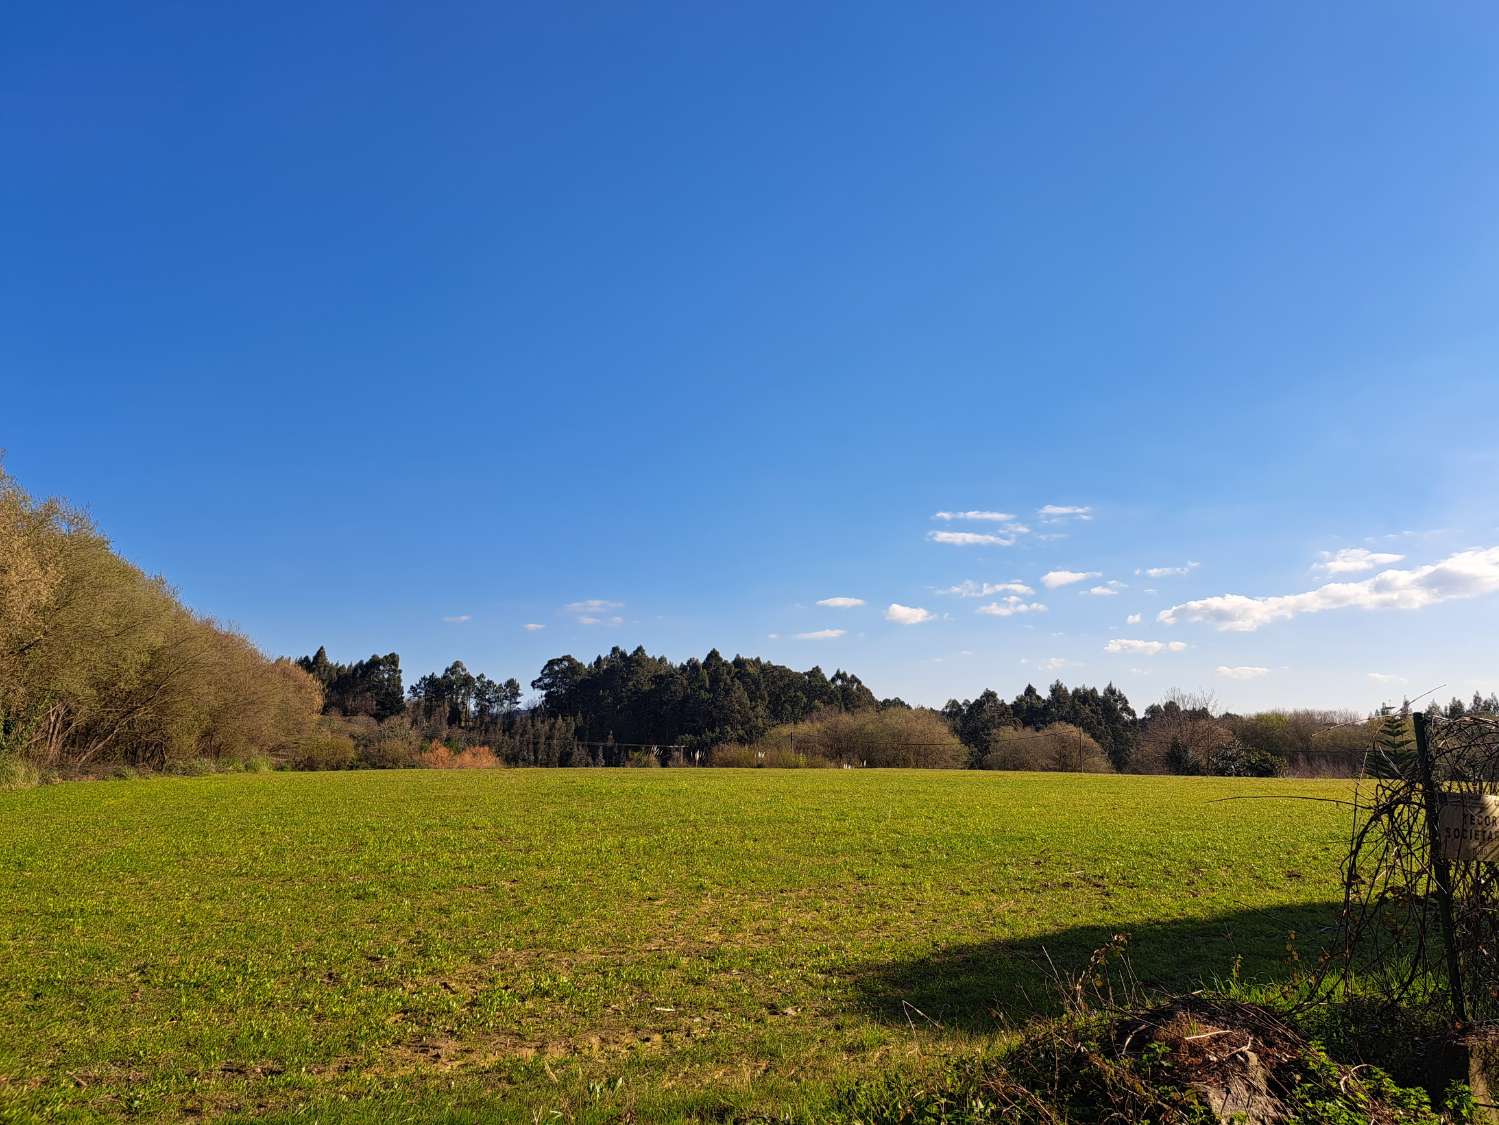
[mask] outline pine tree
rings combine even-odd
[[[1417,767],[1410,722],[1407,714],[1394,712],[1387,704],[1378,712],[1381,722],[1375,737],[1375,745],[1369,759],[1369,772],[1373,777],[1389,779],[1415,779]]]

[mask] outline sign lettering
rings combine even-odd
[[[1471,860],[1499,862],[1499,795],[1485,794],[1450,794],[1443,795],[1438,820],[1443,856],[1450,860]]]

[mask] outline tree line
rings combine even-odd
[[[1356,773],[1377,729],[1376,718],[1326,710],[1221,713],[1210,696],[1175,692],[1138,713],[1116,685],[1027,687],[1008,701],[992,690],[930,710],[878,697],[852,672],[795,669],[757,658],[709,653],[681,661],[618,646],[586,663],[568,654],[549,659],[530,683],[529,701],[519,680],[472,673],[458,660],[407,685],[395,651],[341,664],[322,649],[296,660],[267,658],[240,634],[186,608],[168,585],[122,559],[83,513],[59,500],[34,500],[0,467],[0,785],[44,771],[76,775],[123,769],[179,770],[280,765],[309,768],[466,764],[557,766],[686,764],[867,765],[1237,774]],[[1499,696],[1477,694],[1430,709],[1448,716],[1499,714]]]
[[[479,761],[513,765],[731,764],[736,765],[910,765],[947,768],[1024,769],[1267,776],[1290,773],[1335,776],[1356,775],[1375,740],[1376,717],[1329,710],[1270,711],[1247,715],[1219,711],[1210,695],[1176,692],[1137,713],[1121,688],[1054,683],[1043,693],[1030,684],[1008,701],[992,690],[933,709],[914,707],[897,698],[881,700],[851,671],[798,670],[756,658],[726,658],[716,651],[678,663],[644,650],[616,647],[586,663],[568,654],[548,660],[530,684],[534,695],[524,703],[520,681],[471,673],[461,661],[419,678],[401,695],[399,657],[392,653],[345,665],[332,662],[323,649],[295,662],[321,683],[331,730],[322,752],[302,763],[313,766],[427,764],[480,748]],[[1444,713],[1499,712],[1499,698],[1476,696],[1470,705],[1453,700]]]

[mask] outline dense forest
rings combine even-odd
[[[521,683],[473,674],[459,661],[413,682],[401,705],[399,657],[392,653],[344,665],[331,660],[323,649],[296,662],[324,686],[325,732],[307,767],[404,764],[619,765],[901,765],[941,768],[1039,769],[1230,775],[1353,774],[1378,736],[1378,717],[1333,711],[1275,711],[1244,715],[1219,711],[1209,695],[1175,692],[1137,713],[1120,688],[1052,684],[1044,694],[1030,684],[1008,701],[989,689],[972,700],[951,700],[940,710],[912,707],[898,698],[880,699],[850,671],[797,670],[756,658],[725,658],[716,651],[682,662],[616,647],[586,664],[567,654],[548,661],[530,685],[534,694],[524,705]],[[1499,712],[1499,697],[1475,695],[1470,704],[1452,699],[1444,713]]]
[[[1320,711],[1221,714],[1211,697],[1176,692],[1138,713],[1118,687],[1027,686],[1008,701],[992,690],[935,710],[877,697],[855,673],[797,670],[761,659],[710,653],[681,662],[618,646],[586,663],[566,654],[547,661],[525,691],[518,680],[472,673],[459,661],[406,685],[397,652],[341,664],[322,649],[296,660],[266,658],[245,637],[185,608],[167,585],[120,558],[83,514],[57,500],[32,500],[0,467],[0,784],[42,776],[93,776],[138,769],[165,771],[283,767],[735,765],[762,766],[896,766],[1238,774],[1357,773],[1380,728],[1375,717]],[[1433,711],[1499,713],[1499,697],[1477,695]]]

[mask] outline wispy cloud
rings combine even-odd
[[[1447,534],[1450,529],[1444,528],[1436,528],[1425,530],[1403,530],[1378,536],[1366,536],[1364,541],[1370,543],[1415,538],[1428,538]]]
[[[956,585],[938,590],[938,593],[967,598],[987,597],[1003,593],[1007,594],[1030,595],[1035,592],[1031,587],[1018,580],[1000,583],[980,582],[966,580]]]
[[[522,625],[523,629],[529,632],[535,632],[545,629],[545,625],[537,623],[527,623]]]
[[[988,510],[969,510],[965,511],[940,511],[933,514],[933,519],[945,521],[966,521],[1011,522],[1017,518],[1014,514]]]
[[[1082,572],[1067,570],[1052,570],[1042,576],[1041,581],[1044,586],[1049,589],[1056,589],[1081,582],[1101,577],[1101,572]]]
[[[1092,508],[1088,506],[1076,506],[1048,504],[1038,509],[1037,514],[1043,522],[1059,522],[1073,519],[1086,521],[1092,519]]]
[[[930,531],[926,537],[931,541],[950,545],[967,546],[985,545],[1012,546],[1016,541],[1016,536],[1012,534],[1002,534],[967,532]]]
[[[828,628],[819,630],[795,634],[796,639],[807,640],[822,640],[835,639],[846,635],[846,630],[839,628]]]
[[[1128,653],[1146,655],[1155,655],[1165,652],[1182,652],[1189,646],[1179,641],[1166,642],[1151,640],[1123,639],[1117,638],[1109,641],[1104,648],[1107,653]]]
[[[1104,597],[1117,596],[1121,590],[1126,589],[1126,585],[1117,580],[1111,580],[1107,583],[1095,586],[1080,592],[1084,596]]]
[[[573,614],[586,613],[599,613],[613,609],[623,608],[623,603],[601,599],[590,599],[566,604],[564,608],[568,612]]]
[[[990,531],[974,532],[934,531],[928,533],[928,539],[934,542],[963,546],[982,545],[1010,546],[1014,544],[1019,536],[1029,534],[1032,529],[1016,521],[1016,516],[1012,513],[989,510],[965,510],[961,511],[940,511],[933,514],[933,519],[945,522],[966,521],[999,525]]]
[[[1046,612],[1047,608],[1043,603],[1027,602],[1021,596],[1011,595],[1001,600],[979,607],[976,612],[982,614],[999,617],[1007,617],[1032,613]]]
[[[1402,684],[1407,682],[1407,678],[1393,674],[1378,672],[1370,672],[1366,674],[1369,679],[1382,684]]]
[[[1334,552],[1321,552],[1321,561],[1315,564],[1313,569],[1332,574],[1357,573],[1373,570],[1378,567],[1402,561],[1406,557],[1401,554],[1385,552],[1373,552],[1364,548],[1345,548]]]
[[[1221,666],[1216,667],[1216,674],[1222,677],[1235,680],[1249,680],[1261,678],[1269,673],[1270,668],[1259,666]]]
[[[1142,615],[1139,613],[1134,613],[1127,616],[1125,623],[1131,625],[1140,624],[1142,620]]]
[[[864,599],[844,596],[837,596],[819,600],[815,603],[820,606],[835,608],[852,608],[866,605]]]
[[[443,616],[442,621],[446,623],[464,623],[468,622],[472,619],[472,615],[467,613]]]
[[[1304,593],[1262,597],[1229,594],[1186,602],[1161,611],[1157,619],[1165,623],[1192,622],[1211,624],[1221,631],[1247,632],[1301,615],[1351,607],[1366,609],[1418,609],[1449,600],[1464,599],[1499,592],[1499,547],[1461,551],[1435,564],[1403,570],[1389,569],[1362,581],[1330,583]]]
[[[603,625],[621,625],[624,619],[607,611],[623,608],[623,603],[602,599],[588,599],[566,604],[564,611],[574,616],[577,623],[588,626]]]
[[[898,603],[891,603],[885,613],[885,618],[892,622],[909,625],[923,623],[933,619],[933,615],[927,610],[923,608],[905,606]]]
[[[1161,566],[1145,568],[1137,568],[1134,573],[1138,576],[1143,575],[1156,578],[1185,575],[1198,568],[1200,564],[1196,561],[1190,561],[1183,565],[1177,566]]]
[[[1042,670],[1047,671],[1057,671],[1069,667],[1078,666],[1077,662],[1068,659],[1063,657],[1049,657],[1038,662],[1037,667]]]

